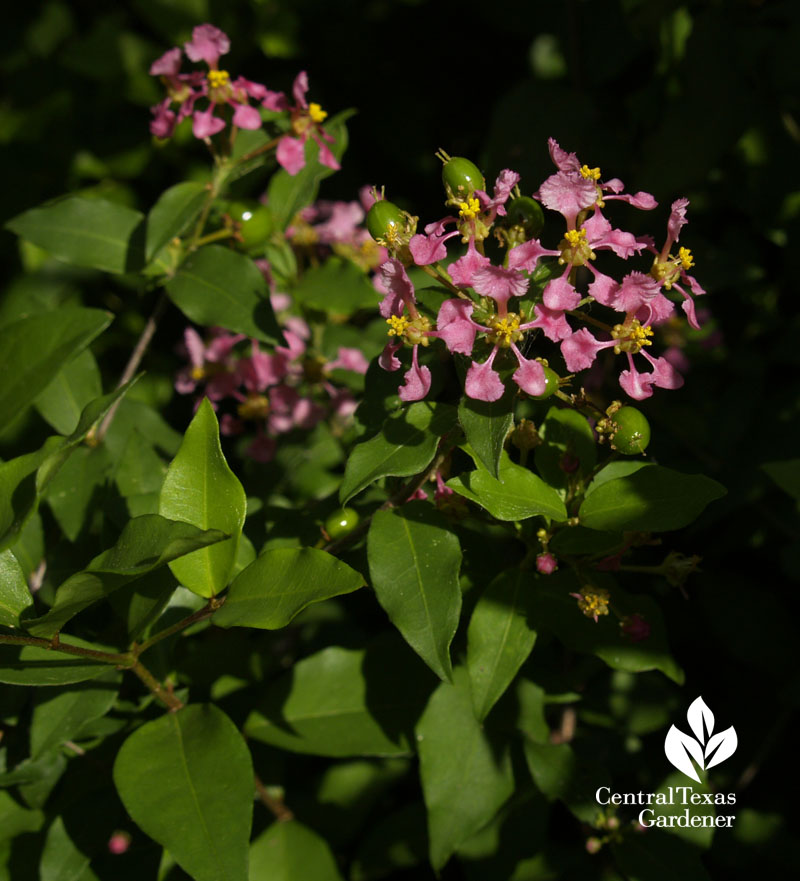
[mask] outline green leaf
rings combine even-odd
[[[611,531],[620,530],[663,531],[681,528],[696,519],[709,503],[723,496],[726,492],[725,488],[715,481],[702,475],[686,475],[661,466],[651,465],[625,476],[605,482],[595,490],[590,489],[579,510],[579,517],[582,525],[592,529]]]
[[[569,744],[538,743],[527,739],[524,746],[527,763],[537,787],[548,799],[562,801],[577,818],[586,823],[594,824],[602,812],[595,799],[596,789],[609,782],[607,773],[601,766],[583,761]]]
[[[147,225],[145,253],[147,263],[173,238],[181,235],[184,231],[199,215],[209,192],[203,183],[189,181],[174,185],[162,193],[147,216]]]
[[[86,569],[68,578],[57,590],[53,607],[45,615],[23,624],[28,631],[37,636],[50,637],[61,630],[69,620],[81,611],[125,585],[161,566],[217,543],[226,541],[226,535],[216,529],[202,530],[188,523],[170,520],[154,514],[132,519],[127,523],[115,545],[92,560]]]
[[[543,515],[557,521],[566,520],[568,515],[562,499],[556,491],[528,469],[511,462],[506,453],[502,453],[500,461],[499,478],[495,480],[476,457],[477,470],[465,473],[448,481],[447,485],[459,494],[477,503],[499,520],[516,521],[539,515]]]
[[[36,646],[24,646],[0,645],[0,682],[13,685],[32,686],[56,686],[77,683],[96,678],[109,670],[108,664],[86,658],[64,654]],[[71,636],[68,644],[95,650],[104,650],[105,647]]]
[[[388,418],[376,436],[356,446],[347,461],[344,478],[339,493],[340,502],[344,504],[376,480],[385,476],[411,476],[422,472],[433,460],[441,436],[453,428],[455,417],[454,409],[448,405],[425,402],[412,403],[407,409]]]
[[[684,817],[687,807],[682,801],[691,799],[693,794],[710,796],[713,802],[713,791],[705,780],[701,783],[690,782],[681,772],[675,771],[669,775],[654,792],[663,793],[669,802],[671,793],[678,787],[687,787],[689,791],[684,797],[671,799],[675,803],[647,806],[654,812],[647,815],[648,822],[655,822],[656,816]],[[712,844],[716,826],[666,826],[664,831],[677,836],[698,847],[708,849]],[[691,817],[710,817],[712,824],[717,813],[716,807],[712,804],[699,803],[687,806]]]
[[[376,511],[369,529],[367,547],[371,580],[379,602],[408,643],[440,678],[449,680],[452,674],[449,647],[458,626],[461,604],[459,577],[461,550],[457,536],[451,531],[445,518],[426,502],[410,502],[396,510]]]
[[[611,461],[598,471],[585,491],[584,497],[589,496],[601,486],[609,481],[625,477],[635,473],[646,467],[650,467],[651,463],[628,459],[621,459],[623,460]]]
[[[204,597],[214,596],[227,586],[235,563],[238,544],[246,513],[246,497],[241,484],[228,466],[221,449],[216,415],[208,399],[204,398],[185,434],[181,447],[169,467],[161,490],[159,511],[163,516],[193,524],[199,528],[221,530],[231,537],[227,540],[199,551],[170,566],[174,575],[186,587]]]
[[[335,257],[330,257],[318,267],[313,267],[304,273],[298,284],[292,289],[292,298],[297,302],[329,313],[348,315],[362,308],[375,309],[380,296],[370,282],[367,275],[351,261]]]
[[[0,328],[0,369],[3,379],[0,389],[0,411],[10,420],[23,412],[57,375],[68,361],[83,349],[109,325],[112,316],[105,311],[78,307],[65,307],[53,312],[34,315]]]
[[[684,881],[711,881],[711,877],[702,864],[699,850],[659,829],[648,829],[645,835],[635,833],[627,835],[621,842],[611,844],[611,850],[616,865],[628,881],[675,881],[676,877]]]
[[[534,460],[537,469],[549,485],[564,489],[568,483],[569,473],[561,466],[564,455],[578,459],[580,474],[586,475],[594,468],[596,461],[596,444],[593,431],[586,417],[572,409],[553,406],[549,410],[540,428],[540,433],[544,443],[534,450]]]
[[[549,630],[570,649],[596,655],[612,668],[634,672],[657,669],[679,684],[684,682],[684,673],[670,653],[663,618],[658,603],[645,594],[631,594],[616,585],[613,580],[596,578],[599,587],[605,586],[610,592],[610,601],[617,613],[623,617],[639,613],[652,628],[648,639],[633,643],[622,631],[619,622],[614,615],[600,616],[598,623],[583,615],[578,608],[576,599],[570,594],[580,590],[580,585],[570,573],[558,572],[536,581],[536,605],[531,611],[530,622],[538,631]]]
[[[310,829],[295,820],[285,822],[275,822],[253,842],[250,848],[250,860],[249,881],[343,881],[334,857],[326,841]]]
[[[20,615],[33,606],[33,600],[21,566],[12,551],[8,549],[0,552],[0,625],[13,628],[19,626]]]
[[[142,263],[143,214],[119,204],[102,200],[68,196],[47,205],[28,210],[9,221],[6,228],[44,249],[57,258],[76,265],[98,269],[113,273],[123,273],[137,270]]]
[[[196,881],[248,881],[248,849],[254,791],[254,773],[248,748],[233,722],[215,706],[194,704],[144,724],[128,737],[118,753],[113,770],[114,783],[126,810],[145,833],[167,849],[179,865]]]
[[[760,468],[770,477],[777,486],[800,503],[800,459],[792,459],[762,464]]]
[[[173,278],[165,286],[171,300],[191,321],[203,326],[220,326],[267,343],[283,343],[283,337],[272,310],[264,277],[252,259],[240,253],[218,245],[208,245],[190,255]]]
[[[458,406],[458,419],[464,431],[468,443],[482,465],[494,479],[499,477],[499,466],[505,440],[514,423],[514,404],[516,396],[516,386],[510,386],[501,398],[493,402],[483,402],[464,396]]]
[[[214,623],[221,627],[244,626],[266,629],[278,629],[285,626],[306,606],[336,596],[354,591],[364,585],[364,578],[356,571],[324,551],[312,548],[292,549],[285,548],[266,551],[236,576],[226,596],[225,605],[214,614]]]
[[[514,569],[500,573],[490,584],[477,603],[471,617],[468,632],[467,663],[471,684],[473,703],[478,721],[482,721],[511,683],[533,648],[537,634],[529,622],[529,611],[536,602],[536,579],[530,570]]]
[[[61,529],[70,541],[74,542],[80,534],[93,503],[97,501],[97,494],[104,486],[110,466],[108,451],[105,446],[93,447],[82,445],[76,448],[49,483],[46,495],[46,500]]]
[[[42,811],[36,810],[30,810],[19,805],[9,793],[3,790],[0,793],[0,841],[13,838],[24,833],[38,831],[44,823],[44,815]]]
[[[305,147],[306,164],[297,174],[291,175],[281,168],[271,177],[267,192],[268,204],[278,225],[283,229],[287,227],[298,211],[315,200],[320,181],[334,173],[334,170],[322,165],[318,160],[318,147],[309,137]],[[325,131],[335,138],[335,143],[329,145],[332,152],[337,159],[341,158],[347,146],[347,130],[344,123],[356,111],[348,110],[338,114],[325,123]]]
[[[407,869],[421,864],[427,860],[427,835],[424,805],[420,803],[412,803],[385,816],[373,823],[360,840],[358,850],[351,866],[351,881],[376,881],[390,876],[401,869]]]
[[[462,668],[455,668],[453,684],[442,683],[433,694],[416,728],[420,763],[420,775],[427,812],[431,864],[436,871],[442,868],[460,844],[488,823],[513,792],[514,786],[510,759],[507,749],[492,743],[474,714],[467,672]]]
[[[31,757],[35,759],[66,741],[75,739],[87,723],[103,716],[110,710],[117,696],[120,674],[113,669],[91,682],[36,692],[30,730]]]
[[[269,687],[263,700],[248,718],[245,728],[248,737],[291,751],[334,757],[407,755],[412,751],[413,735],[411,727],[424,706],[433,680],[427,670],[399,639],[382,637],[361,650],[330,647],[296,663],[291,670]]]
[[[89,867],[90,858],[80,851],[69,836],[62,817],[58,816],[51,824],[46,835],[39,866],[39,881],[83,881],[83,873]]]
[[[36,398],[35,405],[41,416],[60,434],[67,435],[76,429],[83,408],[94,399],[100,397],[102,393],[101,377],[96,361],[90,350],[85,349],[63,367]]]

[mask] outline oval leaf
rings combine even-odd
[[[378,511],[373,518],[368,535],[367,548],[371,580],[379,602],[408,643],[440,678],[449,680],[452,673],[449,647],[458,626],[461,604],[459,577],[461,550],[458,538],[449,528],[446,520],[429,504],[422,502],[411,502],[396,510]]]
[[[536,588],[534,576],[529,570],[513,569],[502,573],[492,581],[475,606],[468,629],[467,665],[470,677],[473,702],[477,719],[481,722],[511,683],[533,648],[537,634],[529,622],[529,611],[535,602]]]
[[[252,843],[250,850],[250,868],[249,881],[343,881],[332,853],[325,840],[295,820],[286,822],[275,822]]]
[[[722,485],[703,475],[686,475],[661,466],[651,464],[623,477],[605,482],[585,497],[578,514],[581,524],[592,529],[611,531],[619,530],[662,531],[677,529],[687,525],[697,518],[709,503],[725,495],[726,491]]]
[[[35,646],[24,646],[0,645],[0,682],[16,685],[29,686],[55,686],[76,683],[97,678],[110,669],[108,664],[82,657],[74,656]],[[96,650],[116,651],[70,636],[69,644]]]
[[[209,191],[204,184],[192,181],[177,184],[171,187],[162,194],[148,214],[145,253],[145,257],[148,262],[173,238],[180,235],[187,227],[199,215]]]
[[[78,356],[65,365],[38,396],[35,402],[36,408],[42,417],[60,434],[69,435],[77,427],[83,408],[93,400],[101,396],[102,392],[101,376],[95,359],[90,350],[84,349]]]
[[[196,881],[248,881],[248,844],[252,815],[254,776],[249,750],[236,727],[222,711],[211,705],[191,705],[146,723],[129,736],[119,751],[113,770],[114,783],[126,810],[145,833],[167,849],[179,865]]]
[[[244,626],[266,629],[276,629],[286,626],[296,614],[310,604],[353,591],[364,585],[364,579],[358,572],[324,551],[312,548],[292,549],[285,548],[267,551],[245,568],[233,581],[223,606],[214,616],[214,623],[221,627]]]
[[[465,433],[466,439],[480,461],[492,477],[499,478],[499,466],[505,440],[513,425],[514,404],[517,390],[515,386],[510,386],[501,398],[493,402],[479,401],[464,395],[458,407],[458,419]]]
[[[0,552],[0,625],[13,628],[19,626],[19,616],[34,604],[24,573],[17,559],[9,549]]]
[[[44,249],[58,259],[77,265],[103,270],[113,273],[121,273],[138,270],[142,262],[142,223],[144,216],[139,212],[119,204],[97,199],[88,199],[71,195],[51,204],[26,211],[7,223],[6,228]]]
[[[210,245],[200,249],[186,259],[178,272],[165,286],[170,298],[189,319],[202,326],[220,326],[267,343],[284,343],[270,303],[265,279],[253,260],[240,253],[218,245]]]
[[[231,536],[227,541],[197,551],[169,565],[174,575],[183,585],[201,596],[210,597],[226,587],[235,564],[238,544],[246,514],[246,497],[241,484],[228,466],[221,449],[217,418],[207,397],[200,405],[168,470],[160,494],[159,513],[165,517],[190,523],[202,529],[217,529]]]

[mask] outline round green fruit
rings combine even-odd
[[[543,400],[553,395],[557,390],[559,386],[559,376],[550,368],[545,365],[544,371],[546,386],[545,390],[541,395],[533,396],[535,400]]]
[[[405,228],[406,223],[405,214],[393,203],[384,199],[375,201],[368,212],[366,219],[367,229],[374,240],[389,240],[399,233]]]
[[[527,196],[523,196],[512,200],[507,204],[507,219],[509,224],[513,226],[522,226],[528,238],[534,238],[542,231],[544,224],[544,215],[540,204],[532,198]]]
[[[324,526],[325,531],[331,539],[338,539],[350,533],[358,524],[360,518],[358,514],[354,509],[347,507],[343,507],[331,513],[325,521]]]
[[[451,157],[444,165],[442,171],[442,179],[445,187],[449,189],[455,198],[464,198],[472,194],[476,189],[485,190],[485,180],[477,166],[468,159],[461,157]]]
[[[239,234],[243,244],[247,250],[257,247],[265,242],[273,230],[273,221],[272,216],[268,208],[254,200],[233,202],[229,205],[227,213],[238,226]]]
[[[650,441],[651,433],[647,418],[637,409],[632,407],[621,407],[611,418],[618,427],[611,439],[612,446],[619,452],[625,455],[634,455],[643,453]]]

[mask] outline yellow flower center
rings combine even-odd
[[[205,369],[201,366],[192,366],[190,375],[192,379],[196,381],[202,380],[205,376]]]
[[[624,351],[636,355],[643,347],[652,345],[650,338],[654,333],[650,325],[642,326],[637,318],[628,325],[616,324],[612,330],[612,337],[620,342],[614,347],[614,351],[617,355]]]
[[[571,247],[575,247],[584,242],[585,242],[587,237],[586,230],[582,228],[579,230],[569,230],[566,232],[564,237]]]
[[[591,168],[590,169],[587,165],[583,165],[580,170],[581,176],[585,179],[590,179],[596,181],[601,177],[601,172],[599,167]]]
[[[228,85],[230,81],[230,77],[228,72],[224,70],[209,70],[207,78],[210,89],[216,89],[224,87]]]
[[[328,113],[322,109],[320,104],[313,102],[309,104],[308,114],[315,123],[322,123],[328,115]]]
[[[409,319],[404,316],[395,316],[394,315],[386,319],[386,323],[390,325],[388,332],[388,336],[394,336],[401,337],[405,335],[409,325]]]
[[[471,220],[477,217],[480,212],[480,203],[478,199],[474,197],[471,197],[459,203],[459,216],[466,220]]]
[[[680,247],[678,254],[678,258],[684,270],[687,270],[694,266],[694,262],[691,250],[683,247]]]
[[[568,229],[559,245],[562,254],[558,261],[562,265],[569,263],[575,266],[583,266],[590,260],[594,260],[596,256],[588,242],[586,229]]]
[[[610,596],[609,592],[603,588],[587,588],[578,601],[578,606],[585,616],[595,618],[602,615],[608,615],[609,611],[608,607]]]
[[[238,405],[237,410],[238,414],[242,419],[253,420],[266,417],[269,411],[269,404],[268,400],[265,396],[257,394],[250,394],[246,400]]]
[[[492,332],[489,339],[503,348],[509,348],[511,344],[521,338],[522,334],[519,330],[520,320],[518,315],[512,313],[500,319],[495,320],[492,324]]]

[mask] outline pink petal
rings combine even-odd
[[[255,461],[261,463],[266,463],[272,460],[274,456],[276,448],[276,440],[265,435],[260,435],[249,445],[245,451],[246,455]]]
[[[262,101],[262,106],[269,110],[278,112],[289,109],[289,104],[288,100],[283,92],[277,92],[266,89],[264,97]]]
[[[538,240],[530,240],[511,249],[508,253],[508,267],[512,269],[520,269],[532,272],[535,268],[540,258],[547,255],[554,256],[559,256],[561,251],[545,249]]]
[[[671,363],[664,357],[654,358],[645,351],[641,353],[648,360],[653,367],[652,377],[652,381],[656,386],[667,389],[676,389],[682,387],[684,383],[684,379]]]
[[[522,297],[529,287],[529,280],[516,270],[489,265],[475,272],[473,276],[473,286],[475,291],[482,295],[490,297],[499,303],[505,303],[512,297]]]
[[[262,124],[262,120],[260,114],[257,109],[246,104],[235,104],[235,109],[232,122],[234,126],[242,129],[251,130],[256,130],[260,128]]]
[[[681,228],[688,222],[686,219],[686,210],[690,204],[688,199],[682,198],[672,203],[670,216],[668,222],[668,234],[670,243],[678,241]]]
[[[196,138],[203,139],[212,136],[221,131],[225,128],[226,124],[224,120],[213,115],[213,104],[208,110],[195,112],[193,118],[193,133]]]
[[[279,164],[291,175],[297,174],[305,165],[305,142],[287,135],[281,138],[278,144],[276,152],[276,158]]]
[[[595,204],[597,197],[597,190],[593,181],[585,179],[578,173],[572,173],[566,174],[560,171],[545,180],[539,190],[539,199],[548,208],[559,212],[564,216],[570,228],[574,227],[577,214],[582,210]]]
[[[445,235],[429,235],[417,234],[412,237],[409,243],[409,249],[417,265],[422,266],[446,259],[447,255],[447,250],[444,244],[446,240],[458,234],[457,230]]]
[[[448,271],[454,284],[461,286],[471,286],[473,283],[473,276],[475,272],[491,264],[490,259],[478,253],[474,244],[474,239],[471,238],[468,247],[467,253],[449,265]]]
[[[385,295],[380,307],[380,312],[383,317],[388,318],[392,315],[400,315],[403,311],[404,304],[412,304],[416,302],[413,285],[407,275],[402,263],[395,258],[390,258],[381,265],[374,281],[374,286]]]
[[[546,389],[546,381],[543,367],[541,363],[534,360],[528,360],[523,357],[516,346],[512,344],[512,349],[517,357],[520,365],[513,375],[513,380],[522,390],[531,395],[536,396],[543,394]]]
[[[504,206],[510,196],[512,189],[519,183],[520,175],[516,172],[509,169],[503,169],[497,177],[495,182],[493,198],[489,201],[485,207],[497,209],[497,214],[501,216],[506,216],[506,210]]]
[[[636,371],[631,363],[631,369],[622,371],[619,376],[619,384],[628,395],[635,400],[643,400],[652,396],[653,392],[652,386],[653,382],[651,374],[641,374]]]
[[[492,365],[497,353],[496,345],[489,358],[482,364],[473,361],[467,373],[465,383],[465,392],[471,398],[489,402],[498,400],[504,394],[505,388],[498,374],[493,370]]]
[[[570,373],[576,373],[591,366],[600,350],[615,345],[615,341],[600,342],[585,328],[582,328],[569,337],[563,340],[561,344],[561,352]]]
[[[589,286],[588,291],[589,295],[602,304],[610,307],[615,306],[615,300],[619,286],[617,282],[612,278],[596,270],[590,265],[587,266],[594,273],[594,280]]]
[[[150,124],[150,131],[153,136],[158,138],[165,139],[171,137],[174,131],[177,120],[176,115],[170,108],[171,100],[168,96],[163,102],[150,108],[150,110],[154,117]]]
[[[635,313],[635,317],[643,324],[660,324],[674,314],[674,303],[664,296],[660,292],[652,300],[645,304]]]
[[[441,306],[438,315],[436,336],[444,341],[450,352],[471,355],[476,334],[481,327],[471,320],[473,304],[461,299],[446,300]]]
[[[580,168],[580,163],[575,153],[568,153],[562,149],[554,138],[548,138],[548,144],[549,152],[552,160],[559,170],[563,172],[579,172]]]
[[[150,65],[149,74],[156,76],[160,75],[167,76],[175,76],[180,72],[182,54],[181,49],[176,47],[166,52],[159,58]]]
[[[367,371],[369,362],[364,355],[359,349],[348,347],[339,347],[337,354],[337,358],[326,365],[327,370],[337,369],[337,368],[351,371],[364,375]]]
[[[339,170],[341,166],[328,146],[315,138],[315,140],[318,144],[319,148],[318,161],[325,166],[334,170]]]
[[[614,199],[627,202],[638,209],[645,210],[652,210],[658,206],[656,199],[650,194],[639,190],[636,194],[630,195],[625,194],[616,196],[608,196],[604,198],[607,201]]]
[[[412,357],[412,365],[405,375],[404,385],[398,389],[398,395],[402,401],[415,401],[420,400],[425,397],[430,389],[431,383],[431,374],[429,368],[419,365],[418,360],[418,346],[414,346]]]
[[[194,28],[192,34],[192,40],[183,46],[189,59],[195,62],[204,61],[212,68],[216,67],[220,56],[226,54],[230,48],[230,41],[226,34],[211,24],[202,24]]]
[[[379,366],[383,369],[389,372],[393,372],[401,368],[401,363],[395,353],[401,348],[402,344],[389,342],[385,347],[378,359]]]
[[[644,273],[635,271],[628,274],[623,278],[618,291],[615,307],[617,311],[634,313],[644,306],[649,304],[660,292],[660,283],[651,276]]]
[[[297,106],[304,109],[308,108],[306,96],[309,87],[307,71],[300,71],[296,77],[293,86],[292,91],[295,102]]]
[[[535,319],[527,324],[521,325],[519,329],[541,328],[547,338],[556,342],[569,337],[573,332],[562,310],[552,310],[543,305],[537,304],[534,308]]]
[[[193,367],[202,367],[205,362],[205,346],[203,341],[199,334],[192,327],[187,327],[184,332],[184,341],[191,363]]]
[[[566,274],[560,278],[552,279],[546,286],[543,293],[543,301],[545,306],[549,309],[562,311],[575,309],[579,304],[581,297],[567,278]]]

